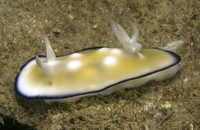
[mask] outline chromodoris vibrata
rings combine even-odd
[[[131,26],[134,32],[131,39],[126,33],[122,27],[109,16],[105,16],[105,19],[110,23],[113,30],[118,39],[123,46],[123,48],[96,47],[82,50],[69,55],[56,57],[54,52],[46,35],[44,35],[44,39],[46,47],[46,57],[42,56],[38,57],[38,56],[28,61],[21,69],[20,73],[17,75],[15,83],[15,89],[17,93],[26,98],[37,98],[44,99],[48,102],[61,101],[76,101],[85,96],[99,94],[104,95],[108,95],[120,89],[137,87],[143,85],[151,80],[161,81],[169,78],[175,75],[180,68],[179,62],[181,61],[181,57],[170,51],[158,49],[141,49],[141,44],[136,42],[139,34],[137,27],[132,21],[125,19]]]

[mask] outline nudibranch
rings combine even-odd
[[[46,47],[46,57],[40,56],[29,60],[21,69],[20,73],[17,75],[15,83],[15,91],[25,98],[37,98],[44,99],[48,102],[61,101],[76,101],[85,96],[99,94],[104,95],[108,95],[120,89],[137,87],[143,85],[151,80],[161,81],[169,78],[175,75],[180,68],[179,62],[181,61],[181,57],[170,51],[158,49],[141,49],[141,44],[136,42],[139,33],[135,24],[131,21],[127,19],[126,20],[132,27],[134,33],[130,39],[122,27],[109,16],[105,16],[106,20],[110,23],[113,30],[118,39],[123,46],[121,49],[117,48],[98,47],[86,49],[69,55],[56,57],[54,52],[46,35],[44,35],[44,39]]]

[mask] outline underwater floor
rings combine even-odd
[[[80,130],[85,129],[100,129],[113,130],[117,129],[132,130],[139,129],[143,130],[154,129],[169,129],[173,130],[182,129],[196,130],[200,129],[200,49],[200,0],[175,0],[177,1],[166,0],[162,1],[158,0],[136,0],[132,1],[128,0],[118,0],[114,1],[108,0],[101,0],[97,1],[91,0],[69,0],[65,1],[61,0],[46,0],[42,1],[34,0],[27,1],[17,0],[14,1],[2,0],[0,2],[0,102],[0,127],[4,129],[8,125],[20,125],[39,130],[50,129],[61,130],[76,129]],[[41,99],[26,99],[16,94],[14,88],[15,78],[24,64],[36,55],[45,55],[46,51],[43,39],[43,34],[47,34],[56,55],[66,55],[85,48],[98,46],[121,47],[109,24],[101,15],[109,13],[120,25],[122,25],[128,34],[132,36],[132,29],[122,17],[126,17],[135,23],[139,30],[139,35],[138,42],[141,43],[143,48],[158,48],[171,49],[176,53],[181,56],[181,68],[175,76],[170,79],[160,82],[152,81],[140,87],[131,89],[120,90],[108,96],[101,96],[101,95],[86,97],[75,103],[57,103],[47,104]],[[182,41],[182,45],[177,42]],[[15,124],[9,123],[14,121]]]

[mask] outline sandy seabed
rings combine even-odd
[[[19,122],[41,130],[53,129],[58,130],[75,129],[79,130],[86,129],[97,129],[114,130],[118,129],[131,130],[139,129],[142,130],[154,129],[167,130],[175,130],[179,129],[184,130],[196,130],[200,129],[200,40],[200,0],[194,0],[118,0],[114,1],[110,0],[47,0],[14,0],[16,1],[1,0],[0,3],[0,113],[1,117],[0,121],[3,123],[4,117],[9,117]],[[66,55],[85,48],[98,46],[121,47],[110,26],[102,16],[105,12],[109,14],[119,23],[125,28],[129,35],[133,34],[130,25],[122,18],[125,17],[136,23],[140,33],[138,40],[143,46],[143,48],[161,48],[165,47],[170,43],[181,40],[185,43],[180,46],[176,46],[175,52],[180,55],[182,59],[181,64],[182,67],[176,75],[171,79],[160,82],[152,81],[145,85],[137,88],[117,91],[110,95],[105,97],[100,95],[82,98],[78,103],[59,103],[47,104],[41,99],[26,99],[16,94],[14,88],[15,78],[24,64],[36,55],[45,55],[46,50],[43,41],[43,33],[47,35],[57,56],[60,55]]]

